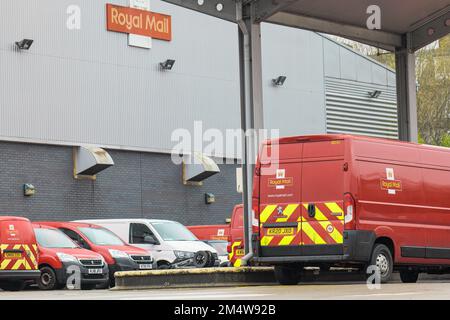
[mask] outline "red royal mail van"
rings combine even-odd
[[[4,216],[0,218],[0,288],[4,290],[9,290],[14,291],[23,289],[27,281],[34,281],[39,278],[40,274],[38,267],[38,250],[35,235],[31,223],[28,219],[19,217],[12,217]]]
[[[320,135],[291,137],[268,141],[262,145],[255,170],[253,201],[253,208],[259,218],[260,229],[254,244],[256,262],[274,265],[277,278],[282,284],[293,284],[299,282],[299,270],[306,266],[339,265],[359,267],[364,270],[368,265],[376,265],[380,271],[382,282],[388,281],[393,270],[399,270],[402,282],[416,282],[420,272],[437,273],[450,272],[450,149],[382,139],[345,135]]]
[[[83,249],[62,232],[55,228],[34,223],[33,226],[35,232],[39,250],[39,268],[41,272],[41,276],[37,282],[40,289],[45,290],[61,289],[65,287],[69,276],[73,272],[75,266],[79,272],[81,289],[92,289],[98,285],[105,285],[109,280],[108,267],[105,261],[101,255],[89,250]]]
[[[102,255],[108,265],[109,273],[110,285],[114,287],[114,273],[118,271],[147,270],[154,268],[154,263],[153,258],[146,250],[136,247],[127,244],[115,234],[107,229],[94,224],[71,222],[38,222],[38,224],[54,227],[62,231],[74,241],[82,247],[86,249],[91,250]]]

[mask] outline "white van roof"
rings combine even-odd
[[[127,223],[145,223],[166,222],[175,222],[179,223],[177,221],[158,219],[88,219],[84,220],[75,220],[71,222],[91,223],[93,224],[100,223],[107,223],[111,224],[118,223],[116,224]]]

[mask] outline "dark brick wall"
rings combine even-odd
[[[65,220],[95,218],[162,218],[176,220],[187,225],[200,224],[222,224],[229,215],[234,205],[241,202],[241,195],[236,192],[235,171],[237,165],[220,165],[221,173],[206,180],[202,186],[183,186],[181,179],[181,167],[173,164],[169,155],[160,154],[109,150],[116,165],[99,174],[96,181],[73,179],[72,148],[68,147],[17,143],[0,142],[0,214],[24,216],[34,220]],[[23,196],[23,183],[32,183],[36,188],[36,195],[29,197]],[[204,195],[207,191],[216,195],[216,203],[207,206],[204,201]]]

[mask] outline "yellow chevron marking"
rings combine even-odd
[[[234,267],[240,267],[242,263],[242,260],[241,259],[237,259],[234,264]]]
[[[3,252],[6,248],[7,250],[7,247],[10,245],[6,244],[1,244],[0,246],[0,250]]]
[[[277,218],[276,222],[284,222],[288,221],[291,216],[295,210],[296,210],[299,205],[300,204],[289,204],[291,205],[287,205],[283,212],[284,217]]]
[[[260,217],[260,221],[263,223],[267,221],[270,216],[277,206],[278,205],[269,205],[264,208],[265,209],[261,212]]]
[[[268,246],[274,237],[272,236],[264,236],[263,238],[262,236],[261,242],[261,246]]]
[[[22,245],[18,244],[16,245],[14,245],[13,250],[19,250],[20,249]]]
[[[8,266],[11,261],[11,259],[4,259],[1,263],[0,268],[1,270],[5,270],[7,266]]]
[[[334,227],[333,226],[333,230],[330,234],[327,230],[327,228],[330,224],[329,221],[325,215],[323,214],[319,208],[316,208],[316,211],[315,218],[319,223],[324,230],[329,234],[336,243],[343,243],[343,237],[341,233]]]
[[[231,249],[231,253],[229,255],[229,260],[231,260],[234,255],[234,251],[235,247],[240,246],[241,244],[241,242],[239,241],[235,242],[232,245]]]
[[[295,235],[291,236],[284,236],[281,241],[280,241],[278,245],[281,246],[286,246],[291,244],[291,243],[295,237]]]
[[[302,224],[302,231],[310,238],[313,243],[318,244],[326,244],[326,243],[322,238],[314,229],[310,224],[309,222],[303,221]]]
[[[32,261],[34,266],[35,265],[37,264],[36,260],[36,256],[35,258],[33,251],[31,251],[29,246],[25,244],[22,246],[25,248],[25,252],[30,254],[28,256],[30,257],[31,263]],[[25,266],[28,265],[28,261]]]
[[[342,208],[336,203],[334,202],[330,202],[332,203],[325,203],[325,204],[330,211],[334,213],[341,213],[341,215],[335,217],[340,220],[344,220],[344,212]]]
[[[25,261],[25,259],[20,259],[19,261],[18,259],[11,269],[12,270],[16,270],[23,265],[24,265]]]

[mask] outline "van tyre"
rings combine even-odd
[[[50,267],[45,266],[40,268],[41,274],[37,282],[38,286],[41,290],[54,290],[58,288],[58,284],[56,276],[56,274],[52,268]]]
[[[10,281],[0,282],[0,289],[4,290],[5,291],[20,291],[24,289],[26,285],[24,281],[17,280],[19,281]]]
[[[373,250],[369,266],[378,266],[380,273],[380,279],[381,283],[385,283],[389,281],[392,275],[393,269],[393,260],[392,255],[388,247],[383,244],[376,244]],[[373,274],[373,270],[367,270],[367,275],[369,276]]]
[[[300,269],[295,267],[281,266],[275,266],[274,271],[276,280],[282,285],[297,285],[300,280]]]
[[[403,283],[416,283],[418,279],[419,273],[420,272],[408,270],[401,270],[400,273],[400,278]]]

